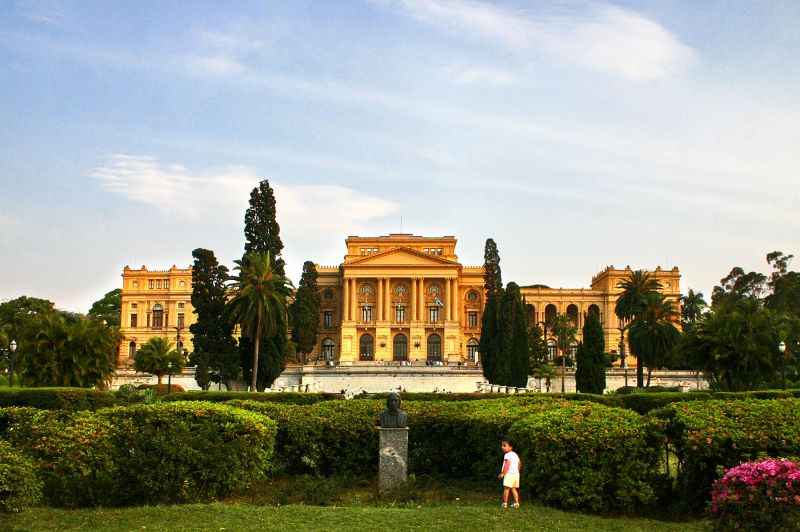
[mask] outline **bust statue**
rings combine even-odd
[[[387,408],[380,415],[380,428],[405,428],[408,426],[407,419],[407,415],[404,411],[400,410],[400,396],[395,392],[391,392],[387,399]]]

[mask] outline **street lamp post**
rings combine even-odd
[[[14,378],[15,360],[16,356],[15,353],[17,348],[17,344],[15,340],[12,340],[9,345],[10,354],[9,359],[9,387],[13,387],[14,383]]]
[[[171,392],[171,380],[172,374],[173,364],[170,360],[170,362],[168,362],[168,394],[172,393]]]
[[[781,353],[782,365],[782,387],[785,391],[786,387],[786,379],[785,374],[786,358],[785,353],[786,349],[786,345],[784,341],[781,341],[778,346],[779,352]]]

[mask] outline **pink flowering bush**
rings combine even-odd
[[[715,529],[721,531],[738,530],[781,531],[800,531],[800,465],[790,460],[774,459],[766,459],[759,461],[745,463],[727,470],[722,478],[715,482],[712,492],[711,512],[715,520]]]

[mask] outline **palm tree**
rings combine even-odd
[[[159,386],[162,382],[163,375],[171,371],[178,371],[183,368],[184,362],[183,357],[178,351],[173,348],[173,344],[164,338],[160,337],[154,337],[149,340],[136,351],[134,362],[134,368],[138,371],[155,374],[157,377]]]
[[[565,393],[565,384],[564,382],[566,370],[566,354],[569,349],[576,341],[577,327],[571,317],[567,315],[558,315],[551,321],[551,329],[556,341],[556,346],[561,353],[562,365],[562,375],[561,392]]]
[[[647,385],[649,388],[652,368],[666,365],[668,358],[680,339],[680,333],[675,325],[677,315],[671,302],[667,300],[661,293],[655,292],[644,295],[645,306],[630,326],[629,339],[630,346],[638,361],[642,359],[648,368],[648,376]]]
[[[288,279],[274,272],[270,254],[254,252],[246,255],[243,259],[235,262],[239,275],[232,277],[232,297],[228,304],[230,315],[234,321],[242,326],[243,332],[252,338],[254,344],[251,383],[251,390],[256,391],[261,338],[287,333],[280,330],[279,323],[287,323],[287,297],[291,295],[293,286]]]
[[[629,323],[620,330],[623,337],[625,328],[631,328],[633,323],[644,311],[647,305],[646,299],[648,294],[657,293],[662,287],[659,281],[649,273],[643,270],[631,271],[627,278],[620,281],[617,286],[622,290],[617,299],[615,307],[615,313],[620,321]],[[644,381],[642,359],[637,355],[637,387],[643,387]]]
[[[688,294],[681,296],[681,313],[683,328],[686,330],[691,329],[702,315],[708,305],[704,298],[703,292],[695,292],[691,289],[689,289]]]

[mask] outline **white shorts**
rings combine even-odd
[[[519,488],[519,473],[506,473],[503,478],[503,486],[509,488]]]

